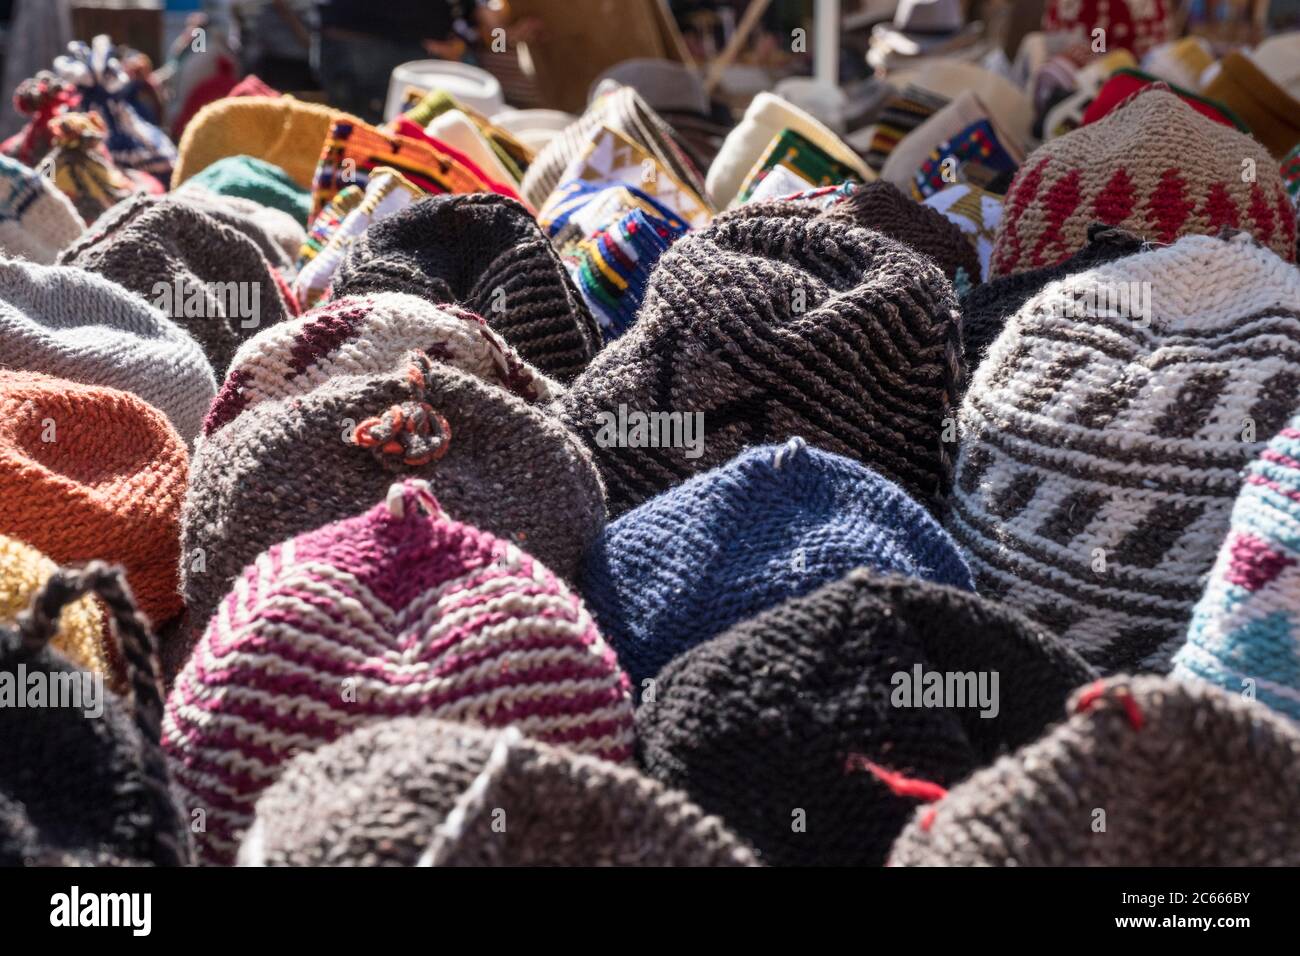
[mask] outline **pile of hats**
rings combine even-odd
[[[107,38],[77,46],[15,95],[30,124],[0,156],[0,863],[107,865],[1300,865],[1300,271],[1296,268],[1300,133],[1292,34],[1216,59],[1206,42],[1170,35],[1168,3],[1053,4],[1012,63],[949,3],[917,0],[872,31],[870,59],[886,92],[849,124],[765,91],[725,123],[697,74],[677,63],[629,60],[595,83],[584,114],[545,135],[517,112],[488,116],[436,89],[381,126],[218,72],[167,109],[177,146],[153,123]],[[20,672],[80,691],[32,704]]]

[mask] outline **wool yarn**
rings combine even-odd
[[[1230,529],[1219,550],[1205,590],[1195,608],[1186,641],[1175,656],[1173,674],[1180,679],[1203,679],[1232,693],[1252,692],[1259,701],[1295,720],[1300,720],[1300,642],[1296,635],[1295,568],[1300,539],[1300,418],[1292,418],[1250,465],[1232,511]]]
[[[526,738],[514,731],[481,728],[430,718],[398,718],[358,729],[340,740],[294,759],[258,802],[255,821],[238,853],[242,865],[328,866],[753,866],[754,856],[716,817],[708,816],[682,794],[666,788],[634,770]],[[492,826],[504,811],[506,830]]]
[[[554,188],[560,184],[565,168],[589,145],[593,133],[602,127],[606,127],[626,137],[643,149],[701,198],[708,198],[709,193],[696,163],[689,157],[675,137],[672,129],[645,102],[632,87],[623,86],[595,99],[580,117],[554,137],[542,148],[526,171],[521,188],[522,196],[536,208],[540,208]]]
[[[192,854],[185,825],[171,797],[169,775],[158,743],[163,701],[157,679],[156,648],[118,569],[93,561],[83,570],[55,570],[14,625],[0,624],[0,686],[8,685],[7,694],[30,693],[34,678],[83,691],[68,698],[51,696],[41,705],[0,705],[0,764],[6,768],[0,786],[0,865],[181,865],[189,862]],[[92,593],[108,610],[126,669],[130,698],[105,690],[95,693],[90,677],[54,649],[69,608],[89,600]]]
[[[183,587],[194,628],[201,631],[242,568],[275,543],[355,513],[382,496],[395,474],[428,479],[449,515],[518,544],[566,580],[574,579],[582,553],[604,524],[606,506],[599,476],[584,446],[547,413],[506,390],[416,351],[398,366],[369,375],[334,375],[312,390],[253,404],[198,442],[182,521]]]
[[[971,369],[977,368],[1011,316],[1031,298],[1049,284],[1151,247],[1146,241],[1130,232],[1100,223],[1093,223],[1088,228],[1087,245],[1059,264],[1025,271],[994,280],[973,289],[962,298],[962,330],[965,353]]]
[[[331,293],[336,297],[391,291],[412,293],[436,304],[459,304],[482,316],[528,362],[565,383],[588,365],[601,346],[600,332],[545,235],[524,206],[503,196],[477,195],[428,197],[373,225],[352,244],[335,274]]]
[[[285,281],[273,270],[259,246],[240,231],[188,202],[138,196],[117,206],[60,255],[60,264],[77,266],[108,278],[158,306],[198,342],[217,373],[223,375],[238,345],[261,328],[283,320],[294,311]]]
[[[57,630],[49,646],[77,667],[112,678],[118,662],[113,661],[115,650],[104,640],[106,621],[100,608],[89,595],[67,605],[58,616]],[[0,535],[0,628],[13,628],[20,613],[28,610],[33,598],[58,570],[58,565],[36,549],[15,538]],[[125,689],[114,685],[114,690]]]
[[[749,449],[719,468],[700,474],[625,513],[603,529],[584,558],[581,592],[638,691],[672,659],[759,612],[839,578],[858,566],[973,590],[970,571],[955,544],[935,519],[898,487],[852,459],[810,448],[801,438]]]
[[[76,267],[35,265],[17,261],[0,261],[0,339],[5,343],[0,367],[45,373],[89,385],[104,386],[133,393],[164,413],[187,443],[195,437],[217,388],[212,368],[195,341],[161,312],[115,283]]]
[[[300,101],[289,96],[242,96],[220,99],[201,108],[186,127],[178,146],[178,156],[171,180],[173,190],[219,160],[227,157],[245,155],[264,161],[283,170],[300,189],[310,190],[324,143],[331,126],[337,120],[359,120],[329,106]]]
[[[637,712],[638,754],[647,773],[719,816],[770,865],[879,865],[911,812],[913,802],[892,792],[885,782],[897,774],[939,786],[952,785],[992,759],[1001,749],[1029,743],[1059,714],[1069,692],[1094,674],[1082,661],[1020,616],[966,591],[927,582],[858,570],[805,596],[792,599],[679,656],[657,675],[654,700],[644,698]],[[969,695],[921,699],[924,673],[967,676]],[[990,706],[981,709],[975,687],[982,679]]]
[[[801,436],[818,448],[860,460],[932,508],[942,500],[950,473],[950,450],[940,437],[962,375],[958,316],[950,285],[936,266],[898,242],[843,220],[738,215],[722,217],[706,230],[688,234],[664,254],[650,279],[641,314],[632,329],[605,349],[556,404],[557,414],[589,445],[609,490],[611,513],[617,515],[690,476],[725,463],[745,447]],[[697,457],[668,434],[675,412],[682,430],[702,417],[705,439]]]
[[[52,263],[61,249],[76,239],[86,226],[70,199],[55,187],[51,181],[18,161],[0,155],[0,253],[9,258],[22,259],[44,264]]]
[[[354,376],[384,372],[401,366],[413,347],[439,363],[447,364],[511,392],[530,403],[548,401],[559,394],[563,388],[529,366],[479,316],[454,306],[443,308],[402,292],[335,299],[301,316],[272,327],[245,342],[235,356],[204,426],[208,436],[257,403],[306,394],[329,383],[334,376]]]
[[[998,596],[1044,623],[1104,672],[1165,668],[1185,635],[1200,586],[1229,527],[1229,515],[1241,481],[1241,470],[1300,407],[1300,273],[1240,233],[1228,240],[1194,235],[1052,282],[1012,316],[973,377],[960,412],[962,443],[947,526],[966,551],[982,593]]]
[[[109,560],[124,566],[131,592],[151,623],[161,626],[184,610],[178,588],[180,505],[185,492],[188,461],[184,442],[161,412],[126,391],[82,384],[33,372],[0,370],[0,533],[22,540],[61,564],[94,559]]]
[[[234,155],[217,160],[185,181],[188,185],[199,186],[217,194],[248,199],[281,211],[293,217],[300,226],[309,222],[311,207],[310,191],[302,188],[280,167],[257,157],[246,155]]]
[[[1069,717],[1038,740],[976,773],[937,802],[918,810],[891,850],[891,866],[1296,866],[1300,858],[1300,730],[1263,706],[1205,685],[1185,684],[1161,676],[1117,677],[1076,691],[1069,702]],[[1098,828],[1099,811],[1104,812],[1105,829]]]
[[[1094,220],[1125,228],[1150,240],[1168,244],[1185,235],[1213,234],[1225,227],[1244,229],[1289,262],[1295,261],[1296,222],[1290,211],[1276,161],[1252,138],[1200,115],[1166,88],[1154,85],[1139,91],[1128,103],[1093,123],[1044,144],[1029,156],[1011,184],[994,245],[990,273],[994,278],[1061,263],[1085,244],[1087,226]],[[1242,175],[1245,168],[1254,168],[1253,182]]]
[[[197,836],[201,860],[228,863],[251,819],[256,798],[294,754],[317,748],[368,722],[400,716],[431,716],[495,726],[517,726],[522,733],[613,761],[629,761],[632,750],[632,706],[628,680],[577,597],[545,567],[514,545],[449,517],[434,498],[426,481],[405,481],[391,486],[386,499],[360,515],[327,525],[270,548],[248,567],[225,598],[172,689],[163,726],[163,740],[185,808],[207,810],[207,830]]]
[[[294,277],[296,270],[296,260],[307,235],[304,227],[287,214],[253,200],[215,193],[191,180],[163,198],[171,201],[185,202],[242,233],[253,242],[276,272],[287,280]]]

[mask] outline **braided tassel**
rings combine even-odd
[[[358,446],[370,449],[385,468],[394,472],[404,467],[419,467],[441,459],[448,451],[452,430],[445,417],[425,401],[427,376],[431,370],[431,361],[422,353],[411,353],[412,365],[408,368],[407,381],[412,396],[407,401],[394,405],[378,416],[366,419],[356,426],[352,437]]]

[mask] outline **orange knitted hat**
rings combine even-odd
[[[1123,228],[1155,243],[1168,244],[1185,235],[1216,234],[1225,227],[1244,230],[1287,261],[1295,262],[1296,222],[1277,163],[1257,140],[1196,112],[1162,84],[1151,84],[1097,121],[1044,144],[1030,154],[1015,176],[1005,201],[992,252],[990,274],[994,279],[1060,263],[1086,246],[1088,225],[1096,221]]]
[[[138,604],[156,626],[163,624],[184,610],[179,590],[179,514],[187,483],[188,459],[184,444],[164,414],[132,394],[108,388],[87,386],[33,372],[0,371],[0,533],[21,539],[61,564],[100,559],[122,565]]]

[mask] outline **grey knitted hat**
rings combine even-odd
[[[217,387],[212,367],[195,341],[161,312],[115,283],[80,268],[36,265],[17,261],[0,261],[0,367],[41,372],[89,385],[100,385],[134,393],[166,414],[183,439],[193,442]]]
[[[960,413],[961,449],[946,525],[966,551],[982,593],[1003,599],[1051,629],[1104,673],[1165,668],[1186,635],[1194,605],[1228,528],[1243,469],[1300,407],[1300,272],[1241,233],[1231,240],[1190,235],[1169,246],[1130,255],[1049,284],[1011,317],[972,379]]]
[[[332,281],[332,297],[402,291],[438,304],[458,304],[478,314],[531,364],[565,382],[584,369],[601,345],[600,331],[555,251],[531,214],[519,202],[496,194],[429,196],[369,227],[351,246]]]
[[[197,442],[182,518],[182,587],[195,633],[202,633],[215,607],[242,568],[269,546],[365,509],[383,497],[395,477],[424,477],[449,516],[510,540],[568,580],[573,580],[582,553],[605,523],[604,491],[592,460],[579,441],[542,410],[510,392],[413,351],[401,365],[377,374],[333,376],[304,393],[254,404]]]
[[[629,331],[604,350],[556,405],[557,414],[590,444],[609,490],[612,513],[618,514],[694,474],[725,463],[746,447],[800,437],[816,447],[862,461],[934,510],[949,486],[955,442],[941,441],[963,380],[959,315],[951,285],[931,261],[898,242],[844,220],[761,216],[723,219],[678,241],[662,258],[652,274],[639,317]],[[685,448],[654,422],[703,427],[703,447]]]
[[[190,181],[174,192],[156,198],[187,203],[241,232],[256,244],[271,265],[285,274],[292,275],[302,245],[306,239],[306,230],[289,214],[250,199],[219,194]]]
[[[880,865],[913,807],[900,783],[911,781],[920,789],[951,785],[991,760],[1002,750],[1032,742],[1059,713],[1070,691],[1096,675],[1082,660],[1022,617],[967,591],[899,576],[880,577],[861,568],[802,597],[793,598],[689,650],[668,663],[645,692],[635,718],[639,753],[645,771],[722,818],[771,865]]]
[[[241,232],[190,203],[140,195],[122,202],[101,216],[87,232],[60,255],[60,264],[80,266],[114,281],[159,307],[199,342],[218,375],[223,375],[240,341],[292,314],[287,286],[255,242]]]
[[[708,816],[679,792],[669,790],[632,769],[524,738],[515,729],[489,730],[427,718],[401,718],[368,726],[316,751],[299,756],[258,801],[255,822],[238,853],[243,865],[478,866],[755,866],[754,856],[716,817]]]
[[[1300,729],[1265,706],[1205,685],[1152,676],[1114,678],[1076,691],[1068,704],[1069,717],[1036,741],[980,770],[937,802],[920,808],[892,848],[889,863],[904,866],[1300,866]]]

